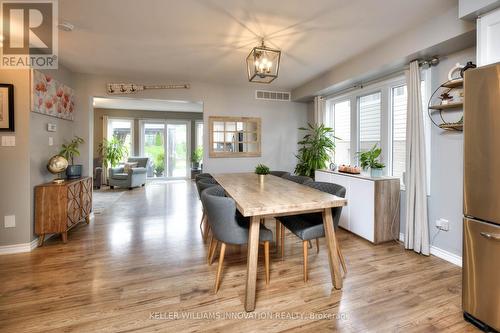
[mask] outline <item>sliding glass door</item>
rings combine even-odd
[[[189,174],[188,172],[190,148],[190,121],[185,121],[143,120],[141,123],[141,141],[140,139],[141,155],[150,157],[150,164],[148,168],[148,177],[153,178],[187,178]]]

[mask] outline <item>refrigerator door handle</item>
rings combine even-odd
[[[486,238],[494,240],[499,240],[500,242],[500,235],[487,233],[485,232],[480,232],[480,235]]]

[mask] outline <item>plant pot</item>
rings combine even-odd
[[[69,165],[66,170],[66,175],[68,179],[76,179],[81,178],[82,172],[82,165]]]
[[[200,166],[200,163],[198,162],[192,162],[192,169],[194,170],[198,170]]]
[[[260,184],[263,184],[265,180],[265,175],[261,174],[259,174],[259,180]]]
[[[372,168],[371,167],[370,172],[371,177],[375,178],[379,178],[383,176],[383,169],[381,168]]]

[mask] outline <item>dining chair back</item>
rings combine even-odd
[[[286,171],[270,171],[270,174],[278,177],[282,177],[286,175],[290,175],[290,173]]]
[[[248,218],[237,218],[236,211],[236,204],[234,200],[225,196],[225,190],[220,186],[216,185],[202,191],[201,198],[204,207],[206,211],[208,222],[212,231],[213,239],[210,240],[211,245],[209,249],[209,263],[211,264],[219,242],[222,242],[219,255],[219,261],[214,289],[215,293],[219,290],[220,281],[226,246],[226,244],[233,244],[240,245],[248,243],[248,234],[249,228]],[[266,274],[266,284],[269,284],[269,243],[273,238],[272,232],[260,224],[259,236],[259,240],[264,243],[265,270]],[[212,244],[214,238],[217,242],[213,247]]]
[[[292,181],[299,184],[306,184],[313,181],[313,179],[309,177],[305,176],[298,176],[289,174],[287,175],[282,176],[282,178]]]

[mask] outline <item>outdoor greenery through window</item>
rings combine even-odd
[[[107,140],[111,140],[114,137],[123,142],[124,142],[127,152],[126,156],[124,157],[125,161],[127,157],[133,155],[133,120],[127,119],[109,119],[108,121]]]
[[[152,166],[152,175],[149,176],[158,177],[164,177],[165,165],[165,123],[144,123],[144,155],[150,158]]]

